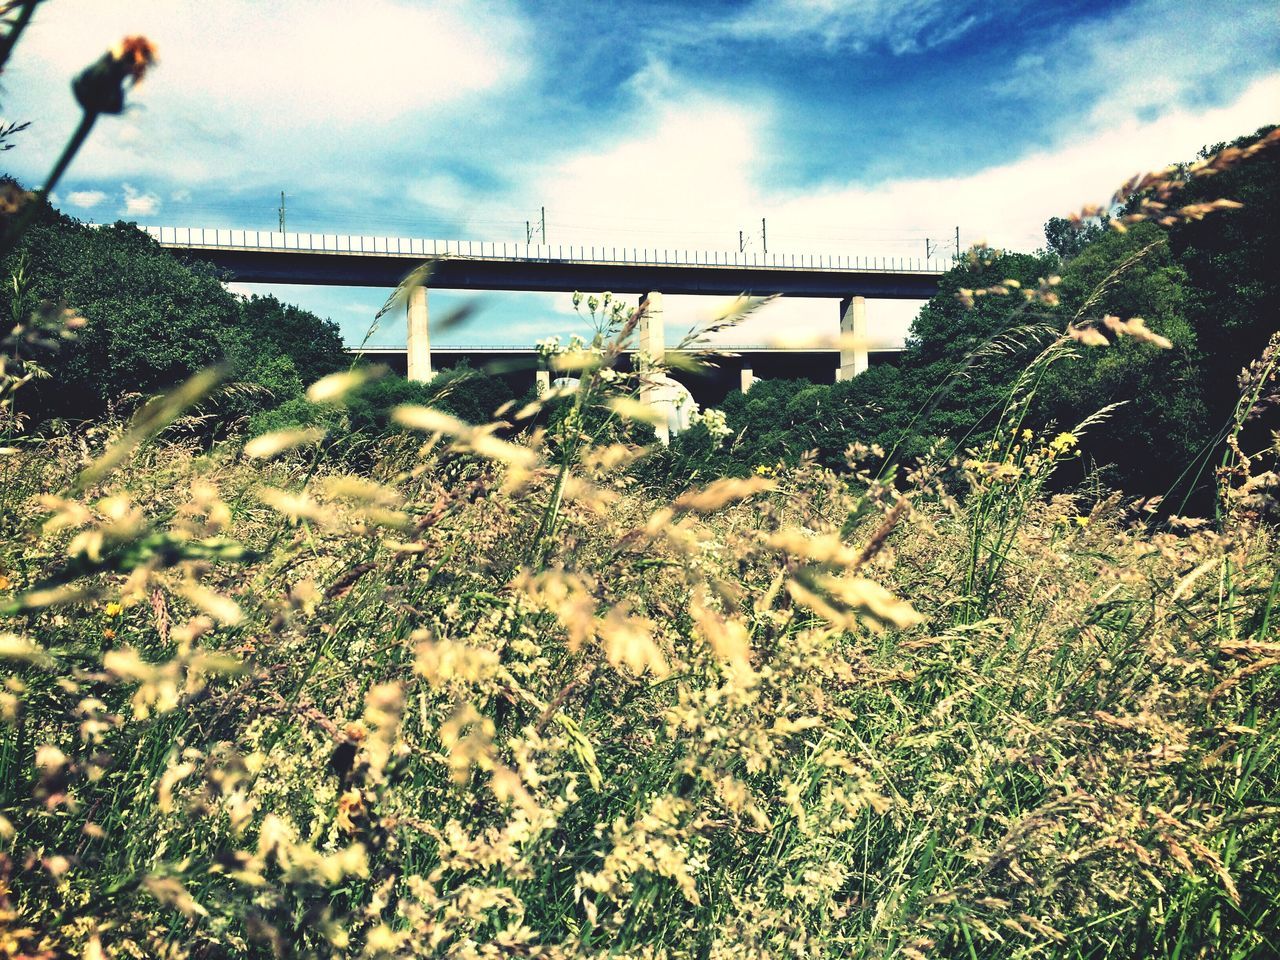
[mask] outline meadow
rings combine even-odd
[[[508,440],[427,407],[403,407],[371,470],[348,471],[313,430],[206,447],[162,433],[215,379],[210,374],[147,407],[136,420],[9,450],[4,461],[5,679],[1,875],[7,956],[1272,956],[1277,948],[1276,604],[1280,573],[1265,481],[1229,456],[1219,521],[1157,517],[1114,494],[1081,511],[1077,497],[1044,491],[1055,466],[1074,457],[1077,434],[1036,435],[1012,398],[1002,435],[960,465],[921,463],[898,485],[805,464],[769,478],[727,479],[659,500],[627,472],[639,446],[591,440],[581,414],[594,402],[632,414],[631,385],[609,372],[606,348],[556,434]],[[1274,341],[1237,411],[1240,424],[1277,377]],[[310,396],[334,404],[362,373],[321,380]]]

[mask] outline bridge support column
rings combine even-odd
[[[741,369],[740,378],[740,392],[746,394],[755,380],[753,369],[749,361],[745,361]]]
[[[840,365],[836,374],[837,381],[851,379],[867,370],[869,362],[867,343],[867,327],[865,298],[861,296],[854,296],[842,300],[840,328],[841,334]]]
[[[428,382],[433,375],[430,351],[427,288],[420,285],[414,287],[409,291],[406,308],[408,333],[407,338],[407,379],[412,382]]]
[[[662,293],[654,291],[646,294],[641,298],[639,305],[641,312],[638,334],[638,350],[641,357],[640,364],[641,381],[640,398],[642,403],[653,405],[658,398],[658,389],[652,378],[658,374],[665,357],[665,335]],[[665,445],[670,443],[669,428],[665,419],[654,427],[658,440]],[[665,414],[665,407],[659,406],[660,410]]]
[[[639,324],[639,349],[650,361],[660,364],[665,356],[665,337],[662,294],[658,292],[650,292],[642,297],[639,306],[643,312]]]
[[[543,397],[549,392],[551,383],[550,370],[541,361],[535,373],[536,393],[537,397]]]

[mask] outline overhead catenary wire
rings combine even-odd
[[[478,239],[500,239],[507,233],[515,239],[529,239],[526,218],[458,215],[430,215],[418,216],[356,208],[324,209],[309,205],[290,194],[288,226],[298,231],[380,234],[391,231],[406,235],[451,237],[474,236]],[[663,216],[604,215],[574,214],[563,220],[548,217],[545,228],[566,243],[618,238],[619,243],[664,242],[730,249],[737,246],[736,227],[697,226],[679,218]],[[805,226],[789,230],[785,217],[773,216],[769,228],[769,245],[779,250],[815,244],[852,245],[864,243],[909,247],[922,245],[929,238],[951,235],[955,227],[843,225],[826,230]],[[171,223],[208,218],[223,221],[223,225],[244,228],[261,219],[269,230],[272,220],[278,223],[281,204],[268,207],[255,197],[231,200],[168,200],[149,215],[121,213],[122,218]],[[109,206],[85,211],[85,215],[106,220]],[[253,215],[269,211],[270,219]]]

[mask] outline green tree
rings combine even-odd
[[[941,278],[938,291],[926,304],[913,323],[901,361],[902,372],[893,406],[901,422],[899,439],[890,444],[900,462],[924,453],[938,438],[947,438],[949,448],[961,451],[995,423],[1013,385],[1027,365],[1056,334],[1055,321],[1044,308],[1029,304],[1019,291],[1032,288],[1056,271],[1057,255],[987,251],[960,263]],[[973,306],[967,306],[962,291],[1000,291],[973,295]],[[1012,279],[1018,286],[1004,284]]]
[[[1274,146],[1215,175],[1192,180],[1178,202],[1195,204],[1225,197],[1243,204],[1241,209],[1216,214],[1172,228],[1169,240],[1171,249],[1191,283],[1186,304],[1187,317],[1197,333],[1202,350],[1206,401],[1215,426],[1225,421],[1238,396],[1236,382],[1240,370],[1259,355],[1280,322],[1280,146]],[[1244,147],[1277,128],[1269,125],[1250,136],[1237,139],[1229,146]],[[1226,145],[1220,144],[1201,150],[1201,158],[1217,153]]]
[[[0,292],[0,308],[9,313],[26,310],[41,299],[63,303],[84,317],[87,322],[49,365],[51,378],[33,386],[28,411],[38,417],[96,417],[121,395],[158,393],[212,363],[229,363],[229,379],[246,386],[218,408],[225,419],[234,420],[297,395],[306,384],[348,363],[336,324],[271,297],[238,298],[227,291],[217,270],[200,262],[183,263],[162,248],[150,236],[127,223],[91,228],[46,207],[3,267],[9,276],[21,265],[28,284],[19,297],[9,285]]]
[[[261,296],[254,295],[240,302],[240,317],[234,338],[240,356],[255,354],[289,357],[298,378],[307,385],[347,365],[343,339],[338,324],[295,306],[281,302],[273,295]],[[253,369],[253,362],[246,357],[242,361],[246,370]]]
[[[1036,395],[1032,419],[1042,424],[1056,423],[1065,430],[1111,403],[1125,404],[1106,420],[1091,427],[1081,441],[1086,463],[1105,467],[1110,484],[1136,495],[1164,495],[1204,443],[1208,424],[1202,369],[1204,358],[1187,315],[1190,279],[1171,251],[1162,229],[1143,223],[1123,234],[1111,231],[1096,237],[1064,268],[1060,287],[1063,320],[1080,315],[1081,321],[1109,314],[1125,319],[1142,316],[1151,330],[1169,339],[1173,346],[1166,351],[1126,338],[1113,339],[1108,347],[1078,347],[1074,356],[1049,368]]]
[[[508,383],[499,377],[474,369],[465,359],[453,367],[440,370],[428,385],[434,398],[433,405],[469,423],[480,424],[492,421],[496,410],[503,404],[513,399],[515,395]]]
[[[51,367],[52,378],[37,388],[39,411],[47,416],[94,416],[122,394],[156,392],[223,358],[226,334],[233,329],[239,315],[237,302],[209,269],[188,268],[158,248],[151,238],[124,223],[94,229],[51,211],[30,229],[16,252],[4,266],[8,275],[18,256],[25,255],[31,297],[65,303],[88,321]]]
[[[1044,232],[1048,250],[1064,260],[1074,257],[1082,251],[1087,245],[1106,233],[1109,217],[1105,216],[1079,225],[1066,218],[1052,217],[1045,224]]]

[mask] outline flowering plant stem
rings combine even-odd
[[[12,52],[14,47],[29,23],[40,0],[26,0],[21,7],[7,34],[0,41],[0,70],[2,70]]]

